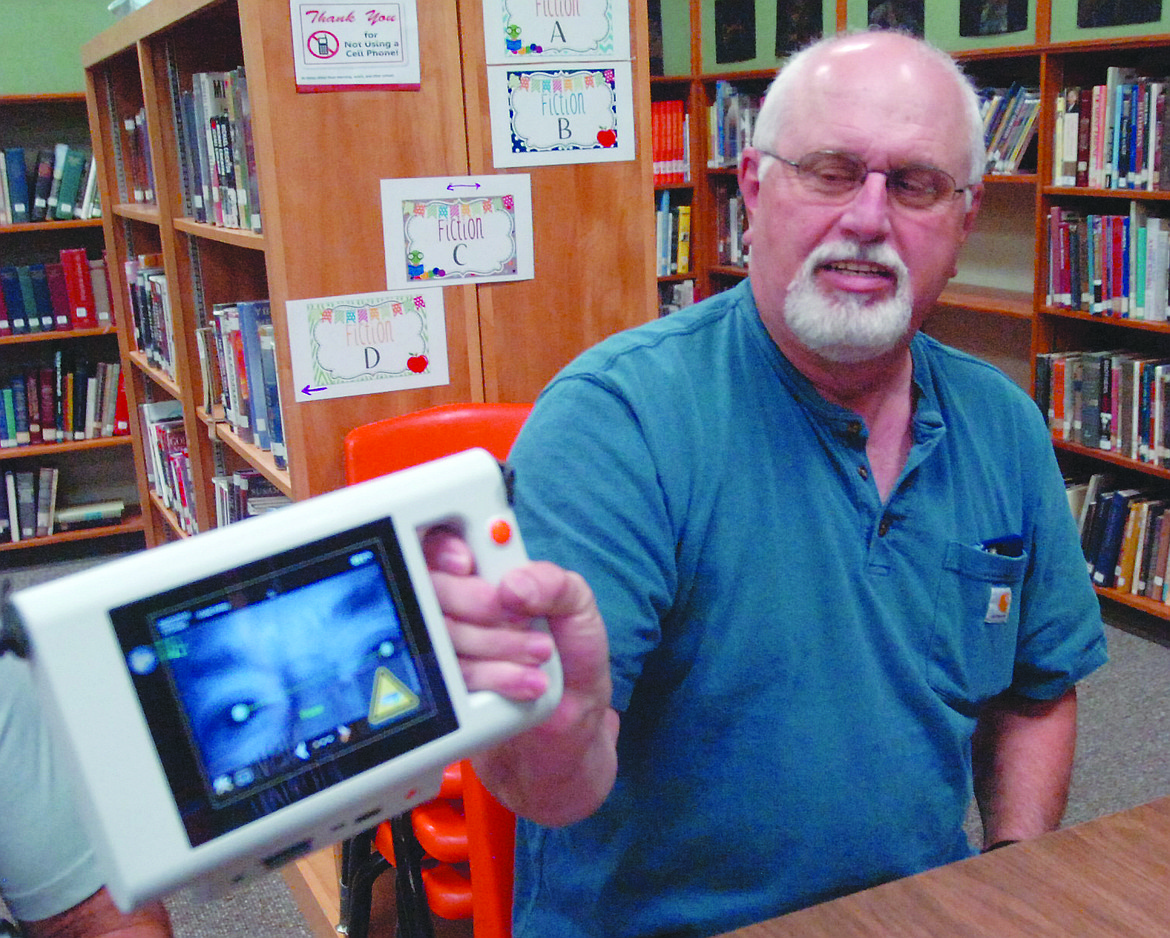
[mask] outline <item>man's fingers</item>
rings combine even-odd
[[[501,581],[501,603],[513,613],[536,617],[559,618],[593,614],[596,609],[591,589],[581,576],[550,563],[538,561],[509,571]]]
[[[504,660],[523,667],[539,667],[551,658],[553,651],[553,639],[547,632],[532,630],[522,630],[503,628],[489,629],[453,620],[448,620],[448,629],[462,659],[479,660]]]
[[[423,535],[422,544],[428,568],[433,571],[439,571],[454,575],[466,576],[474,572],[475,567],[474,556],[468,545],[454,530],[440,525],[430,529]]]
[[[460,664],[464,680],[469,690],[491,690],[517,702],[535,701],[548,690],[549,679],[539,668],[523,667],[507,661],[480,661],[461,659]]]

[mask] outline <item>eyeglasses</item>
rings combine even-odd
[[[795,169],[798,179],[810,192],[830,200],[845,201],[862,187],[871,172],[879,172],[886,176],[886,190],[899,205],[914,209],[927,209],[952,198],[971,187],[958,187],[954,178],[939,168],[923,164],[910,164],[885,171],[871,170],[860,157],[849,153],[825,150],[808,153],[797,160],[788,159],[768,150],[757,148],[762,155],[770,157]]]

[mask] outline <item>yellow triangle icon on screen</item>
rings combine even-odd
[[[380,666],[375,672],[373,690],[369,708],[368,719],[370,725],[378,725],[418,707],[420,698],[388,669]]]

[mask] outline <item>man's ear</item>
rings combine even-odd
[[[750,246],[751,242],[752,225],[760,194],[760,168],[761,154],[753,147],[746,147],[741,154],[738,170],[738,183],[747,215],[748,223],[742,239],[745,246]]]
[[[972,230],[981,205],[982,198],[984,193],[984,188],[982,184],[977,184],[971,187],[971,202],[965,213],[962,228],[962,239],[964,242]]]

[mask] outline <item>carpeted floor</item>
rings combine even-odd
[[[1078,823],[1121,810],[1170,794],[1170,639],[1170,623],[1153,623],[1147,618],[1107,603],[1106,612],[1111,662],[1080,685],[1080,734],[1076,765],[1066,824]],[[187,891],[168,899],[177,938],[313,938],[280,875],[274,874],[221,898],[206,899]],[[90,560],[0,571],[17,588],[59,576],[90,564]]]

